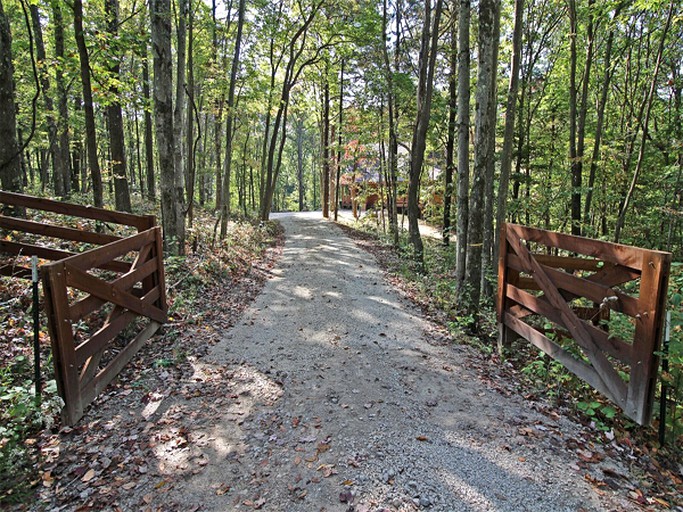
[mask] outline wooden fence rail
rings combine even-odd
[[[16,277],[30,277],[30,270],[20,256],[36,256],[42,260],[41,272],[58,389],[65,403],[63,414],[66,423],[73,424],[82,416],[86,407],[122,369],[138,350],[166,320],[166,304],[161,231],[155,224],[154,216],[142,216],[0,191],[0,203],[17,210],[32,209],[119,225],[132,227],[138,234],[123,236],[28,220],[4,214],[0,215],[0,231],[16,232],[94,246],[90,249],[79,253],[62,249],[49,248],[25,241],[0,240],[0,252],[16,257],[10,264],[0,265],[0,274]]]
[[[501,229],[498,297],[497,301],[501,343],[507,343],[513,332],[535,345],[622,408],[625,414],[640,424],[650,423],[658,365],[657,352],[661,338],[671,254],[605,242],[506,223]],[[611,312],[624,316],[623,321],[631,325],[633,339],[622,339],[607,330]],[[546,332],[545,325],[549,322],[574,343],[560,340]]]

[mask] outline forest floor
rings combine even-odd
[[[65,428],[40,442],[45,462],[34,510],[263,511],[556,511],[643,510],[635,502],[645,498],[629,444],[606,441],[541,400],[523,398],[503,367],[472,348],[454,341],[386,280],[374,257],[354,243],[339,227],[314,213],[277,216],[286,231],[281,256],[276,250],[245,279],[220,293],[205,295],[202,320],[176,326],[144,349],[140,356],[92,406],[76,428]],[[656,500],[641,502],[657,510]]]

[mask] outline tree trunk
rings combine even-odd
[[[131,202],[127,176],[122,109],[119,99],[120,95],[117,84],[120,79],[120,59],[115,56],[110,56],[110,61],[109,73],[113,79],[109,91],[113,99],[107,106],[107,112],[109,123],[109,134],[111,157],[111,165],[114,183],[116,210],[131,212]],[[118,15],[119,8],[118,0],[105,0],[105,10],[108,21],[109,35],[113,41],[118,41],[118,28],[119,24]]]
[[[176,186],[180,191],[178,199],[182,205],[182,210],[183,217],[186,213],[184,201],[184,146],[181,141],[183,140],[183,134],[184,116],[186,112],[185,101],[186,76],[187,38],[188,0],[177,0],[176,52],[175,98],[173,115],[174,143],[174,162],[176,177]]]
[[[20,149],[17,143],[15,106],[15,95],[14,72],[11,50],[12,39],[9,22],[5,14],[3,6],[0,0],[0,142],[0,184],[5,191],[22,191],[22,178],[20,162]]]
[[[398,157],[398,110],[396,104],[396,99],[394,79],[394,73],[389,58],[389,53],[385,43],[383,49],[385,72],[388,84],[387,93],[389,136],[388,168],[387,177],[387,199],[390,230],[392,234],[394,247],[398,247],[399,239],[397,205]],[[394,59],[394,67],[397,72],[400,55],[401,43],[400,27],[402,8],[401,0],[397,0],[396,9],[396,25]],[[391,35],[387,33],[388,27],[388,9],[387,0],[383,0],[383,32],[385,39],[389,40]]]
[[[86,141],[88,160],[92,182],[94,204],[97,207],[104,207],[102,177],[97,154],[96,123],[95,123],[93,102],[90,75],[90,67],[88,51],[85,43],[85,39],[83,27],[83,11],[82,0],[74,0],[73,4],[75,37],[78,49],[80,64],[80,71],[83,94],[83,104],[85,117],[86,137]]]
[[[239,5],[237,32],[230,76],[230,80],[228,92],[227,105],[226,134],[225,170],[223,178],[223,194],[221,222],[221,240],[227,235],[227,228],[230,212],[230,184],[232,160],[233,127],[235,116],[235,90],[240,61],[240,56],[243,28],[245,16],[245,0],[240,0]]]
[[[194,14],[192,4],[192,0],[189,0],[189,10],[187,30],[187,83],[185,87],[185,92],[187,96],[186,137],[185,143],[186,147],[185,151],[186,157],[185,174],[184,172],[187,210],[186,208],[188,226],[192,228],[194,217],[194,203],[196,176],[196,166],[194,136],[195,107],[194,60]]]
[[[495,169],[495,145],[497,110],[497,85],[496,72],[498,64],[498,55],[500,36],[500,12],[501,1],[497,0],[495,3],[492,57],[492,85],[490,89],[489,110],[487,114],[490,121],[492,134],[489,141],[484,193],[484,212],[482,258],[481,291],[485,298],[491,298],[493,294],[490,278],[494,273],[493,253],[494,237],[494,210],[493,205],[495,200],[494,191]]]
[[[57,131],[60,159],[63,163],[63,169],[64,175],[63,180],[65,192],[68,195],[72,190],[78,190],[79,185],[78,170],[73,168],[70,157],[69,127],[68,110],[68,101],[67,90],[62,62],[65,60],[64,39],[64,24],[60,2],[56,1],[51,2],[52,7],[55,53],[55,57],[60,64],[55,67],[55,79],[57,91],[57,108],[58,112]]]
[[[59,149],[59,144],[57,132],[57,125],[54,118],[54,113],[53,100],[50,93],[50,86],[42,28],[37,4],[30,4],[30,11],[37,58],[38,75],[43,97],[45,109],[45,116],[48,132],[48,148],[53,164],[53,176],[54,190],[56,195],[63,198],[66,196],[66,189],[64,181],[66,173],[65,170],[65,163],[62,159],[62,154]]]
[[[342,152],[342,140],[343,118],[344,85],[344,59],[341,60],[340,79],[340,92],[338,118],[338,142],[336,162],[336,177],[334,191],[335,189],[334,220],[338,221],[338,213],[339,203],[341,170]]]
[[[426,145],[426,137],[430,118],[436,61],[438,50],[439,27],[442,10],[442,0],[436,0],[432,23],[431,0],[425,0],[425,14],[419,63],[418,95],[417,99],[418,111],[411,147],[410,176],[409,182],[408,199],[409,238],[414,250],[414,254],[420,268],[424,266],[423,244],[419,230],[418,220],[420,215],[419,198],[419,189]]]
[[[451,223],[451,208],[453,192],[453,176],[455,169],[455,149],[457,126],[457,26],[456,22],[457,18],[457,11],[454,10],[453,18],[451,21],[451,34],[449,60],[449,89],[447,141],[446,144],[446,165],[444,195],[443,228],[442,234],[444,246],[450,245]]]
[[[576,41],[577,37],[578,25],[576,5],[576,0],[569,0],[569,4],[570,32],[569,36],[570,46],[570,68],[569,101],[569,132],[570,142],[569,146],[571,173],[571,233],[574,235],[581,235],[581,229],[580,220],[581,218],[581,197],[582,169],[579,159],[577,143],[577,104],[578,100],[577,81],[577,46]]]
[[[304,158],[303,151],[304,123],[302,117],[296,120],[296,136],[297,158],[297,172],[298,194],[298,208],[300,212],[304,210]]]
[[[153,139],[151,107],[151,99],[149,79],[149,69],[147,53],[147,46],[145,43],[144,56],[142,65],[143,75],[142,79],[143,81],[142,87],[145,107],[144,110],[144,131],[145,151],[146,171],[147,197],[149,201],[156,202],[156,183],[155,176]]]
[[[150,7],[154,64],[154,109],[157,132],[157,146],[159,159],[162,219],[166,249],[173,255],[184,255],[185,234],[182,207],[182,188],[177,186],[178,181],[174,157],[174,141],[173,118],[172,87],[171,15],[170,0],[151,0]]]
[[[512,159],[512,151],[514,140],[516,110],[519,82],[522,40],[522,35],[524,0],[515,0],[512,61],[506,104],[505,121],[502,152],[500,158],[501,164],[496,215],[496,228],[495,233],[499,233],[506,218],[506,210]],[[494,242],[494,263],[498,259],[499,245]]]
[[[458,300],[464,300],[466,295],[465,290],[465,281],[468,235],[469,183],[469,140],[470,116],[470,0],[460,0],[458,19],[458,89],[457,93],[459,101],[458,110],[458,166],[457,225],[456,268],[456,280],[458,284]]]
[[[469,312],[473,313],[478,310],[481,294],[482,262],[482,254],[486,181],[490,173],[489,167],[493,165],[493,159],[495,139],[495,104],[493,90],[496,83],[495,57],[497,53],[496,28],[496,17],[499,6],[499,0],[479,0],[479,28],[478,43],[479,53],[475,116],[475,135],[473,179],[469,207],[465,286],[466,292],[469,296],[466,303]]]
[[[328,64],[326,63],[325,68],[323,105],[322,130],[323,130],[322,137],[322,214],[324,218],[329,218],[330,182],[329,183],[330,173],[329,137],[330,129],[330,102],[329,79]]]

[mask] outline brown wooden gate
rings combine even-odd
[[[0,265],[0,273],[16,277],[30,277],[31,271],[24,261],[25,257],[35,255],[43,261],[41,271],[57,385],[65,404],[63,417],[67,424],[78,422],[87,406],[121,370],[145,341],[150,338],[167,319],[161,231],[155,224],[153,216],[142,216],[66,203],[0,191],[0,202],[14,208],[47,211],[79,219],[89,219],[106,224],[132,227],[138,233],[130,236],[121,233],[107,234],[88,230],[89,226],[79,229],[4,215],[0,215],[0,229],[24,236],[31,235],[40,241],[45,237],[61,240],[63,244],[77,247],[77,251],[51,248],[22,240],[16,241],[0,240],[0,252],[15,256],[12,264]]]
[[[657,352],[661,338],[671,254],[605,242],[506,223],[501,230],[498,297],[498,317],[501,343],[506,343],[512,332],[526,339],[622,408],[625,414],[642,425],[650,423],[658,365]],[[619,316],[628,338],[609,331]],[[546,328],[548,322],[554,327],[552,336]],[[611,313],[612,321],[605,321]]]

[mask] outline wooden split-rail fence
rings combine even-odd
[[[530,342],[617,404],[627,416],[642,425],[650,423],[657,377],[658,363],[657,351],[661,340],[671,257],[670,253],[643,249],[506,223],[501,229],[498,294],[498,318],[501,344],[507,344],[515,334]],[[613,332],[617,317],[621,323],[620,333]],[[549,324],[554,327],[551,333],[546,328]]]
[[[42,263],[40,268],[58,390],[65,403],[63,414],[65,423],[74,424],[82,417],[85,409],[116,376],[167,318],[161,231],[155,224],[155,216],[143,216],[60,202],[26,195],[0,191],[0,205],[4,213],[0,216],[0,230],[18,235],[0,239],[0,252],[13,257],[12,261],[0,266],[0,274],[14,277],[31,278],[31,269],[24,257],[37,256]],[[77,228],[25,219],[16,214],[28,209],[60,215],[77,221]],[[113,234],[84,229],[91,220],[101,227],[115,227],[120,233]],[[56,241],[70,249],[49,247]],[[49,244],[39,243],[48,239],[53,241]]]

